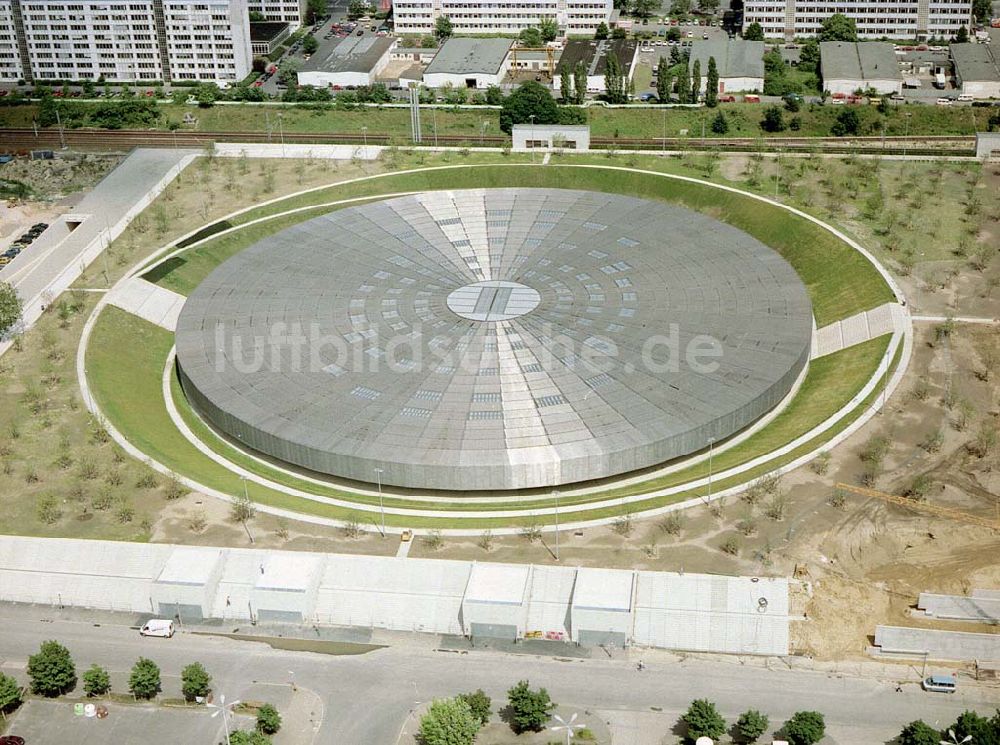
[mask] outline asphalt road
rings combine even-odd
[[[128,670],[140,654],[156,660],[166,676],[176,676],[190,661],[200,660],[214,676],[214,689],[232,698],[247,695],[249,687],[262,682],[288,684],[293,675],[297,685],[318,693],[324,702],[324,716],[313,742],[368,745],[393,744],[414,703],[481,687],[497,701],[505,699],[504,691],[520,678],[547,687],[556,702],[593,709],[645,712],[656,706],[671,714],[682,712],[693,698],[710,697],[730,719],[751,706],[767,712],[776,726],[797,709],[817,709],[827,717],[830,743],[872,743],[888,741],[907,722],[919,717],[943,727],[968,707],[988,713],[995,709],[998,692],[969,686],[953,696],[927,694],[910,684],[899,694],[890,683],[813,672],[743,666],[734,657],[724,660],[656,654],[645,655],[646,670],[639,672],[631,661],[608,659],[558,659],[480,651],[461,653],[435,651],[420,639],[357,656],[334,656],[275,650],[267,645],[180,632],[171,639],[142,639],[129,627],[66,621],[41,622],[46,609],[4,606],[0,608],[0,668],[22,680],[27,657],[46,639],[57,639],[69,647],[80,670],[96,662],[118,672]]]

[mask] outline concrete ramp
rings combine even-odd
[[[921,593],[917,605],[918,609],[927,616],[950,620],[969,621],[992,624],[1000,623],[1000,595],[994,597],[986,596],[967,596],[945,595],[929,593]]]
[[[151,283],[139,277],[134,277],[113,290],[109,298],[111,304],[140,317],[170,331],[175,331],[178,317],[186,300],[184,296]]]
[[[989,634],[958,632],[890,626],[876,626],[875,637],[875,645],[870,651],[873,656],[904,659],[920,659],[977,662],[1000,662],[1000,634]]]
[[[903,327],[905,323],[905,314],[902,307],[896,303],[887,303],[874,309],[862,312],[815,330],[813,337],[812,358],[818,358],[887,334]]]

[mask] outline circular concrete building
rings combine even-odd
[[[787,395],[811,355],[812,314],[806,289],[790,265],[773,250],[738,229],[683,207],[609,194],[567,190],[494,189],[422,193],[334,211],[270,236],[222,264],[188,297],[175,335],[179,372],[185,393],[198,412],[220,432],[274,459],[341,478],[433,490],[506,490],[554,486],[623,474],[692,453],[740,431],[765,414]]]

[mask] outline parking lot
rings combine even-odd
[[[73,701],[28,700],[17,712],[7,730],[7,734],[22,736],[29,745],[107,745],[111,743],[224,743],[225,737],[221,717],[212,718],[210,711],[204,708],[169,708],[152,705],[139,705],[105,704],[110,714],[104,719],[76,715]],[[254,723],[250,717],[241,715],[231,718],[231,729],[250,729]]]

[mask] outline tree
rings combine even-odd
[[[696,103],[699,98],[701,90],[701,71],[700,60],[695,59],[692,67],[691,86],[691,91],[692,103]]]
[[[194,97],[197,102],[199,107],[204,108],[210,108],[220,97],[221,93],[217,85],[211,82],[199,84],[195,90]]]
[[[967,43],[969,40],[969,33],[967,28],[964,25],[959,28],[955,38],[955,43]]]
[[[831,133],[835,136],[840,137],[858,135],[860,128],[860,119],[857,111],[853,108],[844,108],[839,113],[834,123],[831,128]]]
[[[421,745],[472,745],[479,729],[480,724],[465,701],[459,698],[437,699],[432,702],[427,713],[421,718],[419,734]]]
[[[574,85],[575,103],[580,106],[585,102],[588,85],[588,80],[587,69],[581,60],[576,66],[573,73],[574,77]]]
[[[230,745],[271,745],[272,741],[268,736],[260,732],[254,731],[238,730],[230,733],[229,740]]]
[[[750,41],[764,41],[764,36],[763,29],[760,23],[756,22],[753,22],[748,25],[743,34],[744,39]]]
[[[992,0],[973,0],[972,11],[974,16],[979,23],[983,25],[987,25],[990,22],[992,13]]]
[[[706,106],[713,108],[718,105],[719,77],[716,60],[714,56],[710,56],[708,62],[707,78],[705,96],[705,102]]]
[[[510,724],[515,733],[519,734],[530,731],[541,731],[546,725],[550,718],[550,711],[555,705],[551,700],[545,688],[541,688],[536,691],[530,689],[528,681],[522,680],[508,691],[508,701],[511,717]]]
[[[21,702],[21,689],[17,682],[14,678],[3,673],[0,673],[0,714],[6,719],[6,714],[17,708]]]
[[[181,674],[182,684],[182,692],[185,699],[189,702],[194,701],[197,697],[206,697],[210,690],[211,676],[199,662],[195,662],[184,667]]]
[[[782,110],[776,106],[771,106],[764,110],[763,118],[760,123],[760,127],[767,132],[779,132],[785,129]]]
[[[571,69],[569,65],[563,65],[560,70],[560,89],[561,97],[564,103],[571,103],[575,101],[572,86],[573,78]]]
[[[448,16],[439,16],[436,20],[434,34],[439,41],[444,41],[453,35],[453,24]]]
[[[369,14],[371,10],[371,4],[366,0],[351,0],[348,6],[348,18],[352,20]]]
[[[527,81],[520,86],[509,96],[503,101],[500,119],[500,124],[502,131],[510,133],[514,124],[523,124],[532,121],[538,124],[557,124],[559,120],[559,108],[546,87],[535,81]]]
[[[724,719],[718,712],[714,704],[706,699],[698,699],[692,702],[682,719],[687,728],[687,736],[689,740],[694,740],[700,737],[710,737],[713,741],[720,739],[726,730],[726,723]]]
[[[610,31],[606,23],[602,21],[598,25],[595,31],[595,40],[604,40],[609,37]]]
[[[991,720],[986,718],[971,710],[967,710],[960,715],[952,726],[948,730],[955,733],[955,738],[946,738],[962,742],[967,736],[972,738],[970,742],[976,745],[996,745],[1000,740],[1000,713]]]
[[[482,689],[478,689],[470,693],[461,694],[457,697],[465,702],[469,707],[474,717],[484,726],[488,723],[491,716],[491,700]]]
[[[691,0],[672,0],[669,13],[673,17],[683,17],[688,15],[691,10]]]
[[[915,720],[904,727],[897,739],[898,745],[938,745],[941,739],[941,733],[921,720]]]
[[[487,86],[485,97],[486,104],[493,106],[498,106],[502,105],[504,98],[502,89],[498,86],[494,85]]]
[[[270,736],[278,732],[282,723],[282,719],[277,709],[269,703],[265,703],[259,707],[257,713],[256,724],[258,731]]]
[[[621,104],[626,103],[628,99],[625,80],[625,74],[617,55],[613,52],[606,55],[605,85],[607,102],[614,104]]]
[[[291,58],[286,58],[279,63],[277,70],[277,78],[279,83],[286,86],[292,87],[297,84],[297,74],[302,65],[298,60]]]
[[[548,16],[540,19],[538,27],[543,42],[549,42],[553,41],[558,37],[559,33],[558,23],[554,17]]]
[[[800,57],[798,67],[799,70],[809,72],[815,74],[819,71],[820,54],[818,41],[815,37],[811,37],[804,41],[800,49]]]
[[[84,672],[82,676],[83,688],[88,697],[94,697],[106,695],[110,690],[111,685],[109,672],[95,663],[89,669]]]
[[[660,8],[660,0],[634,0],[632,4],[632,11],[635,16],[642,18],[648,18]]]
[[[543,43],[541,31],[535,27],[528,27],[521,30],[518,39],[522,47],[541,47]]]
[[[20,299],[16,291],[8,282],[0,281],[0,339],[4,338],[7,334],[17,326],[21,320],[23,307]]]
[[[27,673],[31,681],[31,691],[36,694],[48,697],[54,697],[70,692],[75,688],[77,680],[74,664],[67,648],[56,641],[46,641],[41,644],[39,652],[29,657],[27,668]]]
[[[327,0],[307,0],[305,21],[307,25],[315,24],[319,18],[328,15]]]
[[[129,680],[129,691],[138,699],[150,700],[161,691],[160,669],[152,660],[140,657],[132,668]]]
[[[698,4],[701,11],[705,13],[714,15],[720,6],[720,0],[699,0]]]
[[[785,724],[782,731],[786,739],[793,745],[813,745],[823,738],[825,731],[825,722],[822,714],[814,711],[798,711]]]
[[[819,41],[831,41],[854,42],[858,40],[855,20],[840,13],[836,13],[823,20],[820,32],[818,36]]]
[[[628,39],[628,33],[625,29],[620,27],[617,27],[612,30],[611,37],[613,40]]]
[[[686,63],[678,66],[678,71],[676,87],[677,98],[679,103],[691,103],[691,82]]]
[[[657,81],[656,86],[658,99],[662,103],[668,103],[669,101],[672,78],[669,65],[667,58],[661,56],[658,61],[656,70],[657,76]]]
[[[302,45],[303,52],[310,55],[315,53],[318,49],[319,43],[315,36],[308,34],[304,39]]]
[[[713,119],[710,126],[711,130],[714,134],[723,135],[727,134],[729,130],[729,126],[728,121],[723,112],[720,110]]]
[[[736,723],[736,730],[742,743],[754,743],[766,732],[769,722],[768,717],[757,710],[751,709],[741,714]]]
[[[267,20],[265,15],[258,11],[249,11],[248,15],[248,19],[250,23],[264,22]]]

